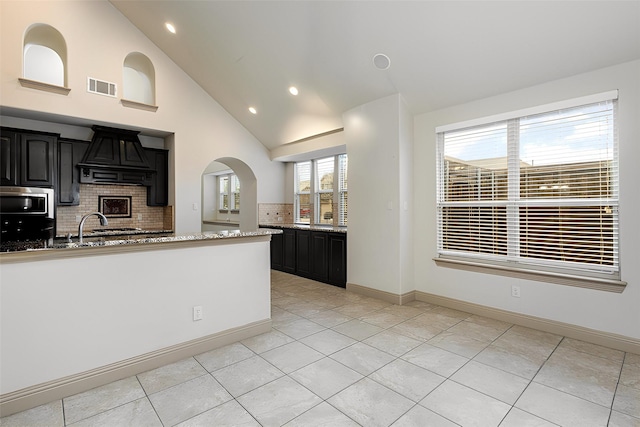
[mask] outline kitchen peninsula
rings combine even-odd
[[[0,254],[1,283],[2,373],[3,391],[1,404],[3,413],[10,413],[67,396],[270,330],[270,287],[269,240],[278,230],[258,230],[254,232],[221,234],[197,233],[165,237],[64,244],[52,248],[4,253]],[[194,320],[195,307],[201,308],[202,320]]]

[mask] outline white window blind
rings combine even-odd
[[[219,202],[218,209],[221,210],[225,210],[225,211],[229,209],[229,175],[223,176],[218,176],[218,188]]]
[[[234,174],[226,174],[217,176],[218,182],[218,210],[221,212],[228,212],[230,209],[232,213],[237,213],[240,208],[240,179]]]
[[[348,158],[346,154],[338,155],[338,192],[339,198],[338,205],[339,209],[338,216],[338,226],[347,226],[348,198],[348,188],[347,184],[348,170]]]
[[[347,226],[347,169],[348,163],[347,154],[295,163],[294,168],[295,181],[294,185],[295,189],[294,199],[295,223],[311,224],[313,218],[313,224],[321,224]]]
[[[499,122],[438,133],[438,197],[438,252],[440,257],[471,258],[476,261],[555,271],[571,270],[575,274],[619,277],[618,244],[618,176],[617,143],[615,120],[617,103],[612,100],[504,120]]]
[[[319,159],[314,162],[315,166],[315,201],[314,210],[316,214],[315,222],[318,224],[333,224],[333,192],[334,180],[335,158],[330,156],[329,158]]]
[[[231,175],[230,179],[231,184],[230,188],[231,202],[231,209],[235,211],[239,211],[240,207],[240,183],[239,178],[235,175]]]
[[[295,163],[295,192],[294,196],[295,212],[295,223],[310,223],[310,215],[311,205],[310,201],[311,189],[311,161],[304,162]]]

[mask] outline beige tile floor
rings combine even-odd
[[[284,273],[272,272],[272,332],[264,334],[0,420],[2,427],[17,426],[356,426],[609,426],[640,426],[640,356],[416,301],[401,307]]]

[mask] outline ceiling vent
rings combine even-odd
[[[87,92],[94,93],[114,97],[116,97],[116,93],[117,85],[114,83],[96,79],[94,78],[88,77]]]

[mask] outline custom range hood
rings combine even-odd
[[[91,129],[95,132],[92,140],[82,160],[77,166],[80,170],[80,183],[105,184],[143,185],[150,186],[156,171],[150,167],[143,148],[137,136],[139,132],[95,125]]]

